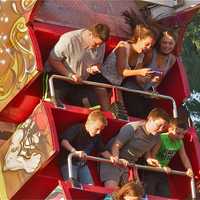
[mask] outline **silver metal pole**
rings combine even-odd
[[[196,199],[196,190],[194,177],[192,177],[190,182],[191,192],[192,199]]]
[[[127,167],[130,167],[140,169],[151,171],[157,172],[166,173],[164,169],[160,168],[153,167],[149,166],[141,165],[137,164],[129,163]],[[68,167],[69,179],[71,179],[73,178],[72,167],[72,157],[74,156],[79,157],[74,153],[70,153],[68,156]],[[86,156],[85,159],[88,160],[99,162],[102,162],[114,164],[109,160],[104,158],[91,156]],[[196,195],[195,182],[194,177],[192,177],[190,183],[192,198],[192,199],[196,199]],[[186,172],[179,171],[175,170],[171,170],[170,174],[178,175],[183,176],[187,176]]]
[[[54,75],[50,77],[49,80],[50,95],[50,97],[52,101],[56,106],[57,108],[57,101],[56,103],[55,93],[53,80],[55,79]]]
[[[149,166],[136,164],[130,163],[129,163],[127,167],[136,167],[136,168],[145,170],[159,172],[166,173],[164,169],[160,168],[153,167]],[[99,157],[87,156],[86,159],[88,160],[100,162],[113,163],[110,160]],[[171,174],[179,175],[183,176],[187,176],[186,172],[179,171],[175,170],[171,170]]]
[[[75,153],[70,153],[68,156],[68,161],[67,159],[68,163],[68,167],[69,179],[73,180],[72,179],[73,177],[73,173],[72,170],[73,172],[72,167],[72,157],[75,156]]]
[[[119,86],[116,86],[108,84],[100,83],[89,81],[81,81],[80,84],[83,84],[92,86],[108,88],[113,89],[117,89],[128,92],[134,93],[141,94],[157,98],[161,98],[163,99],[170,100],[172,102],[173,112],[173,117],[176,118],[178,117],[177,110],[177,108],[175,100],[170,96],[158,94],[153,92],[149,92],[140,90],[131,89]],[[56,99],[55,96],[55,92],[54,88],[53,79],[57,79],[64,80],[64,81],[72,83],[72,79],[69,78],[64,76],[58,75],[52,75],[49,80],[50,92],[51,98],[53,102],[57,105]]]

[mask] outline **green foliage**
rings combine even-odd
[[[187,29],[187,31],[185,35],[185,37],[190,39],[192,43],[198,52],[199,54],[200,50],[200,10],[193,18],[191,23],[189,25]]]
[[[192,22],[188,25],[186,34],[185,35],[183,49],[182,56],[183,62],[185,66],[191,89],[193,92],[191,96],[185,104],[188,109],[189,110],[194,122],[200,137],[200,111],[199,113],[200,107],[199,93],[200,91],[200,40],[200,10],[193,18]]]
[[[188,25],[186,34],[185,35],[183,48],[182,57],[183,61],[185,65],[191,89],[191,90],[200,91],[200,77],[199,79],[200,73],[200,10],[193,18],[190,24]]]
[[[184,49],[182,53],[182,59],[185,66],[186,71],[187,75],[190,85],[191,90],[200,91],[200,57],[200,53],[196,51],[196,49],[190,38],[186,38],[184,42]]]

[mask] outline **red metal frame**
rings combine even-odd
[[[85,120],[90,111],[84,108],[67,105],[65,110],[55,108],[52,103],[41,101],[44,106],[47,113],[50,126],[53,136],[53,145],[55,145],[56,153],[49,161],[44,168],[37,172],[23,187],[14,197],[13,199],[20,199],[24,198],[31,199],[44,199],[58,184],[58,180],[62,180],[58,167],[56,157],[59,150],[59,146],[57,136],[68,126],[76,122]],[[37,22],[33,21],[34,12],[38,10],[36,8],[30,17],[29,30],[35,54],[38,71],[43,72],[43,64],[47,57],[49,52],[62,33],[72,30],[70,27],[64,27]],[[41,81],[42,77],[40,75],[25,88],[15,98],[0,115],[1,120],[19,123],[23,121],[28,117],[39,102],[41,98]],[[182,103],[185,98],[189,96],[190,92],[186,75],[183,65],[180,59],[178,58],[175,66],[172,70],[159,89],[163,94],[172,94],[175,98],[178,105]],[[195,174],[200,180],[200,156],[198,153],[200,148],[195,129],[190,129],[185,140],[186,149],[189,156],[194,167]],[[190,10],[185,13],[181,13],[176,17],[166,19],[165,22],[174,25],[178,23],[183,25],[180,32],[181,36],[179,40],[176,53],[179,55],[182,43],[184,32],[187,24],[196,10]],[[173,196],[180,199],[188,193],[187,179],[180,182],[180,178],[173,177],[168,180],[170,180]],[[109,128],[104,129],[103,137],[106,142],[112,135],[116,133],[119,128],[126,123],[125,121],[115,120],[109,112],[105,113],[109,122]],[[84,195],[86,195],[88,199],[94,199],[92,195],[96,194],[97,198],[95,199],[101,199],[104,194],[111,192],[111,191],[99,186],[84,186]],[[83,193],[71,188],[71,183],[60,181],[59,183],[63,188],[67,197],[71,198],[70,195],[78,195],[75,197],[80,197]],[[112,50],[120,39],[116,37],[111,37],[107,43],[107,53]],[[93,175],[97,184],[101,184],[96,172],[96,167],[93,163],[89,163]],[[175,158],[172,166],[180,167],[178,158]],[[171,106],[166,103],[160,102],[160,104],[167,109]],[[149,196],[149,199],[160,200],[165,198]],[[184,188],[185,192],[180,189]],[[180,23],[179,19],[183,19]],[[178,187],[180,190],[176,191]]]

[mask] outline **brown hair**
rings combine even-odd
[[[134,44],[135,43],[139,40],[137,39],[144,39],[148,37],[152,37],[152,38],[156,39],[156,33],[149,27],[143,24],[140,24],[136,25],[136,26],[133,31],[133,34],[131,40]]]
[[[153,111],[152,109],[148,115],[147,119],[151,118],[154,119],[160,118],[164,119],[168,124],[170,120],[170,117],[168,113],[164,110],[161,108],[154,108]]]
[[[169,123],[169,126],[173,126],[179,128],[181,128],[185,130],[189,127],[188,126],[187,122],[186,122],[179,118],[172,118]]]
[[[97,120],[102,122],[106,127],[107,124],[107,120],[103,113],[99,110],[95,110],[93,111],[88,115],[87,122],[93,122],[97,121]]]
[[[104,42],[109,38],[110,32],[110,28],[105,24],[97,24],[93,26],[88,29],[90,31],[91,31],[94,36],[98,37]]]
[[[172,37],[176,44],[178,36],[177,35],[175,31],[167,30],[165,30],[161,32],[156,43],[156,47],[159,49],[160,48],[160,44],[161,40],[164,36],[168,36]]]
[[[139,197],[139,198],[143,196],[144,192],[143,186],[142,186],[140,182],[132,181],[128,183],[123,186],[118,190],[112,194],[112,196],[114,200],[123,200],[123,198],[125,195],[129,195],[137,197]]]

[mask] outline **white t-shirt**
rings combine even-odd
[[[75,73],[79,75],[83,80],[87,79],[89,75],[86,69],[92,65],[98,64],[102,64],[103,62],[105,51],[105,44],[102,44],[100,47],[91,49],[87,48],[86,45],[89,32],[89,31],[85,29],[81,29],[79,30],[71,31],[63,34],[50,53],[50,58],[58,60],[62,62],[70,73]],[[54,71],[51,69],[47,71]]]

